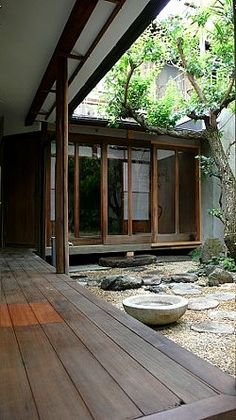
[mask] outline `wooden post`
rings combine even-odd
[[[130,144],[128,147],[128,157],[127,155],[128,163],[128,235],[131,236],[132,236],[133,230],[133,221],[132,223],[133,217],[133,210],[132,191],[132,150]]]
[[[108,232],[108,167],[107,146],[106,144],[102,144],[101,151],[101,208],[101,230],[102,244],[106,244]]]
[[[57,66],[56,97],[56,213],[55,226],[56,248],[56,269],[57,273],[63,273],[68,274],[69,268],[69,257],[68,234],[68,84],[67,63],[67,59],[59,56]]]
[[[76,142],[75,146],[74,161],[74,234],[75,238],[79,238],[79,146]]]
[[[155,243],[157,242],[158,226],[158,178],[157,157],[157,149],[155,145],[152,145],[151,150],[151,172],[152,176],[151,180],[151,220],[152,242]]]

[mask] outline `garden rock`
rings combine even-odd
[[[167,287],[165,286],[152,286],[148,287],[145,289],[153,293],[162,293],[166,291]]]
[[[188,309],[198,311],[210,309],[217,307],[219,305],[219,301],[211,299],[204,298],[200,297],[200,298],[191,299],[189,300]]]
[[[119,268],[134,267],[146,265],[155,263],[157,261],[157,257],[153,255],[135,255],[137,256],[129,257],[103,257],[99,259],[99,265],[107,267]]]
[[[158,285],[162,282],[162,278],[153,276],[154,277],[149,276],[151,277],[146,276],[148,277],[144,276],[146,277],[142,277],[143,283],[146,286],[151,286]]]
[[[220,301],[224,301],[235,300],[235,293],[225,292],[217,292],[215,293],[210,294],[206,297],[208,297],[208,299],[215,299]]]
[[[203,263],[207,263],[212,257],[216,257],[220,256],[225,255],[226,249],[225,245],[223,245],[221,241],[217,238],[208,238],[203,245],[201,250],[200,261]]]
[[[101,283],[101,287],[103,290],[107,290],[120,291],[128,289],[136,289],[141,287],[143,283],[142,279],[130,276],[122,275],[113,275],[107,277],[103,279]]]
[[[203,269],[204,274],[207,276],[209,276],[216,268],[220,268],[218,267],[217,266],[212,264],[207,264],[209,265],[206,265]]]
[[[236,321],[236,312],[234,311],[227,311],[223,310],[219,311],[215,310],[217,311],[209,311],[209,313],[208,314],[211,319],[224,319],[229,320]]]
[[[234,329],[233,327],[229,325],[225,325],[225,324],[212,321],[205,321],[191,325],[191,329],[195,331],[200,332],[222,334],[232,334],[234,333]]]
[[[233,283],[233,276],[227,271],[219,267],[218,267],[209,275],[208,280],[208,285],[211,286],[217,286],[220,284],[229,283]]]
[[[171,281],[177,283],[193,283],[197,281],[198,280],[198,276],[196,274],[192,274],[188,273],[189,274],[176,274],[171,276]]]
[[[172,287],[172,292],[173,290],[174,294],[181,295],[197,295],[201,294],[201,287],[198,285],[186,283],[178,283],[180,284],[175,283],[175,284],[169,286]]]

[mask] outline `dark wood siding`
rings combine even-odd
[[[38,240],[39,196],[38,174],[39,168],[40,146],[40,138],[38,134],[30,135],[9,137],[4,139],[4,160],[3,177],[4,197],[3,201],[4,211],[3,225],[4,235],[4,241],[5,245],[22,245],[30,247],[36,247]]]

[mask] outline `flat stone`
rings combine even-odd
[[[176,283],[172,285],[169,286],[172,287],[172,292],[173,290],[174,294],[181,295],[197,295],[201,294],[202,288],[199,286],[194,284],[184,283]]]
[[[103,257],[99,259],[99,264],[100,266],[111,267],[115,268],[115,267],[119,268],[134,267],[152,264],[156,262],[157,261],[157,257],[153,255],[135,255],[137,256],[129,257]]]
[[[194,298],[189,300],[188,309],[194,310],[197,311],[209,309],[217,307],[219,304],[220,303],[216,300],[203,298],[204,297],[199,297],[201,298]]]
[[[193,283],[197,281],[198,280],[198,276],[196,274],[192,274],[188,273],[186,274],[176,274],[171,276],[171,281],[179,283]]]
[[[234,311],[227,311],[223,310],[219,311],[215,310],[217,311],[209,311],[208,316],[212,319],[224,319],[229,320],[236,321],[236,312]]]
[[[113,275],[111,276],[105,277],[101,282],[101,288],[104,290],[122,291],[123,290],[140,288],[142,286],[143,282],[141,278],[134,277],[126,275]]]
[[[200,332],[220,334],[232,334],[234,333],[234,329],[233,327],[229,325],[225,325],[225,324],[212,321],[205,321],[191,325],[191,329],[195,331]]]
[[[225,292],[217,292],[207,295],[208,300],[209,299],[215,299],[220,301],[224,301],[235,300],[235,293]]]
[[[143,284],[146,286],[150,286],[159,285],[162,281],[162,279],[158,277],[153,276],[153,277],[144,276],[142,277],[143,281]]]

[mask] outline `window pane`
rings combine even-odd
[[[150,150],[145,148],[132,148],[132,228],[133,234],[141,233],[150,232],[151,225],[150,220]]]
[[[157,154],[158,164],[158,232],[161,234],[168,234],[175,233],[175,151],[169,150],[163,150],[159,149]]]
[[[108,146],[108,233],[112,235],[117,234],[128,234],[128,178],[127,147],[112,145]]]
[[[179,188],[179,201],[180,209],[179,207],[180,219],[180,233],[189,233],[189,239],[194,240],[196,236],[195,215],[195,197],[196,193],[195,176],[195,165],[196,163],[194,154],[186,152],[179,152],[179,181],[180,179]]]
[[[101,149],[99,145],[86,146],[82,145],[79,148],[79,236],[96,236],[100,235],[100,180],[101,176],[100,172],[101,168]]]

